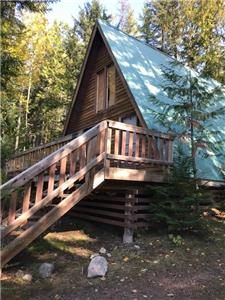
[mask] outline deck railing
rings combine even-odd
[[[129,163],[157,164],[166,165],[171,164],[173,159],[172,154],[172,150],[173,136],[153,131],[132,125],[114,121],[107,120],[107,139],[106,143],[107,151],[107,158],[111,161],[120,161]],[[23,152],[16,155],[7,162],[6,167],[7,174],[18,173],[26,169],[63,146],[76,137],[73,135],[68,135],[58,140]]]
[[[56,140],[33,148],[16,154],[12,158],[7,161],[6,166],[6,172],[7,174],[14,173],[18,173],[26,169],[39,161],[50,154],[62,147],[62,146],[66,144],[77,136],[76,134],[71,134]]]
[[[153,131],[139,127],[114,121],[108,121],[107,143],[107,147],[106,151],[108,159],[133,163],[141,163],[158,164],[167,165],[172,163],[173,159],[173,152],[172,147],[173,141],[173,137],[174,136]]]

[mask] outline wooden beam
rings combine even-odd
[[[155,174],[151,171],[143,170],[123,169],[110,167],[109,169],[109,173],[107,174],[105,178],[109,180],[119,180],[132,181],[151,182],[166,182],[166,176],[162,174]]]
[[[149,164],[164,165],[170,165],[173,163],[171,162],[165,161],[163,160],[151,159],[139,157],[128,156],[122,155],[107,154],[106,157],[107,159],[114,160],[118,160],[130,162],[139,163]]]

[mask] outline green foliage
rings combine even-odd
[[[199,188],[197,189],[194,181],[189,178],[191,166],[190,159],[183,153],[182,148],[179,148],[177,157],[175,159],[168,185],[150,186],[149,188],[149,192],[151,199],[150,207],[151,221],[155,223],[166,227],[169,232],[180,232],[188,230],[189,231],[197,229],[201,226],[200,212],[197,208],[199,202],[203,199],[205,200],[209,195]]]
[[[138,29],[138,25],[136,20],[134,16],[134,12],[131,7],[128,1],[126,0],[121,0],[117,3],[119,4],[119,8],[118,12],[119,22],[117,26],[118,28],[124,32],[128,33],[128,34],[133,36],[137,36],[139,32]]]
[[[151,100],[158,108],[161,107],[161,112],[155,111],[155,117],[159,123],[170,131],[176,132],[179,138],[183,139],[190,142],[190,150],[189,155],[192,165],[191,173],[195,180],[197,179],[197,155],[198,149],[206,149],[206,156],[208,151],[209,151],[215,155],[220,155],[221,151],[220,150],[225,141],[221,139],[221,132],[215,129],[215,120],[222,117],[225,113],[225,108],[223,98],[225,93],[224,86],[217,84],[217,85],[203,76],[199,76],[193,71],[188,69],[184,70],[183,66],[179,63],[173,62],[170,67],[162,66],[162,70],[164,79],[161,86],[162,90],[165,92],[164,96],[168,97],[168,101],[157,96],[151,96]]]
[[[171,241],[177,246],[179,247],[183,245],[184,244],[184,240],[183,239],[180,235],[176,235],[170,234],[168,236]]]
[[[220,0],[216,1],[216,6],[214,0],[205,0],[201,1],[197,0],[174,0],[170,1],[160,0],[151,0],[146,2],[143,8],[142,21],[140,28],[142,35],[146,42],[157,47],[192,67],[197,69],[203,74],[211,77],[225,84],[224,68],[225,62],[224,32],[225,24],[225,19],[224,0]]]
[[[102,19],[109,22],[111,20],[111,16],[106,14],[106,9],[102,6],[98,0],[92,0],[91,2],[87,1],[82,9],[80,6],[80,10],[77,19],[74,19],[74,29],[78,37],[83,41],[84,45],[84,47],[86,47],[89,41],[92,30],[95,23],[97,19]]]

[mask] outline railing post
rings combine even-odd
[[[170,139],[168,142],[168,162],[173,162],[173,141]]]
[[[107,124],[107,125],[105,137],[105,149],[106,155],[104,163],[105,169],[105,175],[107,176],[109,173],[110,164],[110,160],[108,159],[107,158],[107,154],[110,154],[111,152],[111,148],[112,132],[112,128],[110,128],[110,125],[108,121]]]
[[[10,224],[15,220],[16,214],[16,207],[17,203],[18,193],[17,191],[13,191],[11,195],[10,203],[9,208],[8,220],[8,224]]]

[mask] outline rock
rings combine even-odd
[[[111,253],[108,253],[106,254],[109,259],[112,255],[111,254]]]
[[[16,273],[16,275],[15,273],[16,277],[18,277],[22,278],[24,276],[24,272],[23,271],[19,269]]]
[[[91,261],[88,267],[88,273],[87,277],[90,278],[96,277],[99,276],[105,276],[105,275],[107,272],[108,268],[108,264],[106,259],[102,256],[95,256]]]
[[[26,274],[21,278],[26,281],[31,282],[33,278],[31,274],[28,273]]]
[[[140,249],[140,246],[138,245],[134,245],[134,248],[138,250]]]
[[[52,274],[54,270],[54,264],[50,263],[45,263],[41,264],[41,265],[39,269],[39,274],[41,278],[46,278],[51,277]]]
[[[107,251],[106,250],[104,247],[101,247],[99,251],[100,254],[106,254]]]
[[[90,259],[94,259],[92,258],[99,256],[99,253],[95,253],[91,255],[90,258]]]

